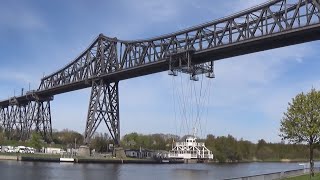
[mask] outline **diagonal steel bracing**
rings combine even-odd
[[[29,109],[35,113],[33,115],[33,121],[30,122],[33,123],[34,123],[35,130],[38,134],[39,132],[46,142],[51,142],[52,140],[52,127],[51,116],[50,101],[36,101],[38,102],[34,102],[32,106],[35,106],[34,109],[35,107],[34,111],[33,111],[33,109]],[[29,126],[30,128],[30,123]]]
[[[92,87],[90,100],[87,119],[86,127],[85,132],[85,142],[86,144],[90,143],[90,140],[96,131],[96,130],[102,121],[106,124],[110,134],[113,139],[115,144],[119,146],[120,140],[120,131],[119,108],[119,97],[118,82],[112,83],[107,82],[103,80],[93,82]]]
[[[33,131],[40,133],[44,140],[48,142],[52,142],[52,128],[51,119],[50,104],[50,100],[46,100],[44,101],[31,101],[25,104],[20,104],[16,101],[11,101],[13,102],[10,106],[4,107],[0,107],[0,125],[6,134],[8,139],[14,139],[25,140],[29,139]]]

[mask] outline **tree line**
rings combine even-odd
[[[276,143],[267,142],[262,139],[255,143],[247,140],[241,139],[237,139],[231,135],[225,136],[215,136],[210,134],[205,138],[196,140],[199,142],[205,142],[206,147],[212,151],[214,155],[214,160],[217,162],[235,162],[258,161],[266,161],[307,160],[309,157],[309,149],[308,145],[302,144],[289,144],[284,142]],[[131,149],[137,149],[142,148],[152,150],[171,150],[173,142],[180,141],[184,141],[187,136],[181,137],[175,135],[167,134],[156,134],[146,135],[135,133],[131,133],[124,136],[121,141],[123,147]],[[314,152],[315,158],[320,159],[320,147],[317,147]]]
[[[237,139],[231,135],[225,136],[216,136],[209,134],[206,138],[200,139],[199,137],[198,142],[205,142],[206,147],[212,151],[214,155],[214,161],[219,162],[233,162],[256,161],[266,161],[295,160],[305,160],[309,158],[309,150],[308,145],[301,144],[273,143],[267,142],[262,139],[255,143],[242,139]],[[56,130],[53,131],[53,142],[48,144],[44,142],[39,134],[33,133],[30,139],[24,142],[18,141],[18,139],[6,140],[4,132],[0,131],[0,145],[26,145],[38,148],[50,146],[59,147],[64,149],[78,147],[84,143],[84,137],[82,134],[72,130],[65,129],[60,131]],[[180,137],[172,134],[153,134],[147,135],[134,132],[124,135],[121,140],[121,146],[127,149],[132,149],[163,150],[167,151],[171,150],[174,142],[179,141],[184,141],[187,136]],[[93,137],[89,146],[97,152],[101,153],[110,151],[113,149],[109,149],[109,144],[113,143],[111,137],[106,133],[96,133]],[[320,148],[316,147],[314,151],[314,157],[320,160]]]
[[[280,136],[292,144],[287,144],[283,142],[279,143],[268,143],[262,139],[255,143],[241,139],[239,140],[231,135],[225,136],[215,136],[210,134],[204,139],[199,139],[198,142],[205,142],[206,146],[212,151],[217,162],[260,161],[258,160],[267,161],[286,159],[305,159],[309,158],[311,169],[313,169],[313,158],[319,159],[320,155],[320,92],[312,88],[310,92],[306,93],[300,93],[289,102],[287,111],[285,112],[280,124]],[[121,144],[124,148],[136,149],[165,150],[170,150],[174,141],[184,141],[185,137],[181,137],[169,134],[157,134],[145,135],[137,133],[131,133],[122,137]],[[80,133],[70,130],[65,129],[61,131],[53,130],[53,142],[50,144],[59,145],[65,148],[70,148],[83,144],[84,137]],[[108,134],[96,133],[90,144],[90,148],[94,149],[98,152],[105,152],[109,150],[109,145],[112,141]],[[0,126],[0,144],[17,144],[17,139],[8,140],[5,133]],[[19,142],[19,144],[24,143],[30,144],[36,146],[40,146],[40,136],[33,132],[31,139],[24,142]]]

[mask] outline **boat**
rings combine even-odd
[[[168,158],[177,159],[191,159],[206,160],[213,159],[213,154],[205,145],[205,143],[201,142],[196,142],[196,137],[194,136],[188,136],[185,140],[184,142],[175,142],[174,141],[173,146],[171,151],[169,151]]]

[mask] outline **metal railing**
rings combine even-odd
[[[292,177],[307,174],[309,173],[309,169],[308,168],[306,169],[300,169],[285,171],[272,173],[256,175],[243,177],[232,178],[224,179],[225,180],[277,180],[289,177]],[[315,167],[314,172],[320,172],[320,167]]]
[[[205,146],[205,143],[199,142],[200,143],[190,142],[176,142],[175,145],[178,146],[195,146],[200,147]]]

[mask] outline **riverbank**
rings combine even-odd
[[[298,169],[294,170],[291,170],[275,172],[271,173],[261,174],[249,176],[240,177],[225,179],[223,180],[249,180],[266,179],[270,179],[291,180],[310,180],[309,177],[309,169]],[[314,169],[316,173],[315,177],[311,178],[311,180],[319,180],[320,178],[320,176],[319,171],[320,171],[319,167]]]
[[[139,159],[127,158],[123,159],[111,158],[104,158],[82,157],[76,157],[74,158],[62,157],[59,155],[36,154],[0,154],[0,160],[7,160],[22,161],[43,162],[59,162],[80,163],[91,163],[112,164],[175,164],[184,163],[184,161],[182,160],[166,160],[158,159],[160,160],[154,159]]]
[[[296,159],[274,159],[258,160],[259,159],[253,160],[249,160],[233,161],[222,162],[214,161],[210,161],[207,163],[217,163],[226,164],[231,163],[229,164],[238,163],[252,163],[256,162],[263,163],[274,163],[272,162],[279,163],[299,163],[303,162],[304,163],[308,163],[309,161],[309,159],[304,159],[298,158]],[[315,161],[320,161],[320,159],[315,159]]]
[[[320,173],[316,173],[315,176],[310,179],[310,175],[309,174],[293,177],[281,179],[284,180],[319,180],[320,178]]]
[[[0,160],[10,160],[25,161],[48,162],[62,162],[85,163],[91,163],[122,164],[161,164],[166,163],[166,164],[189,163],[198,163],[193,161],[187,162],[182,161],[184,160],[166,160],[158,159],[160,160],[150,159],[142,159],[128,158],[120,159],[114,158],[92,157],[79,157],[72,158],[64,157],[58,154],[57,155],[53,154],[29,154],[9,153],[0,153]],[[308,159],[270,159],[266,160],[246,160],[235,162],[226,162],[222,163],[215,161],[207,161],[204,163],[215,164],[219,164],[248,163],[258,162],[261,163],[273,163],[271,162],[280,163],[288,163],[303,162],[308,163]],[[319,162],[319,159],[314,160]]]

